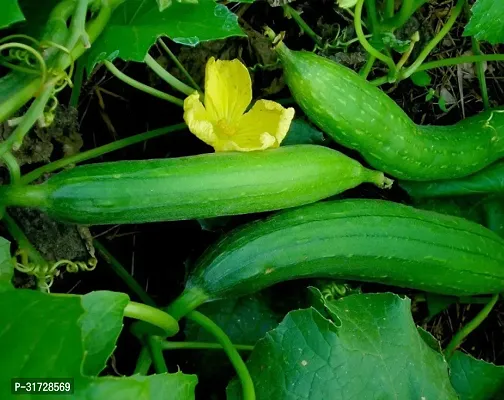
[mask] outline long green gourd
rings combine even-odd
[[[504,290],[504,240],[484,227],[461,218],[434,213],[387,201],[359,199],[321,202],[280,213],[264,221],[252,223],[226,236],[203,255],[190,276],[183,294],[168,307],[168,312],[178,319],[204,302],[252,293],[282,281],[310,277],[324,277],[381,283],[448,295],[472,295],[498,293]]]
[[[7,206],[23,206],[40,208],[56,219],[79,224],[97,225],[195,219],[275,210],[302,205],[335,195],[365,182],[373,183],[383,188],[391,186],[392,182],[380,172],[367,169],[356,161],[338,152],[325,147],[312,145],[295,145],[266,151],[246,153],[216,153],[169,159],[137,161],[124,161],[81,166],[56,174],[43,184],[27,186],[0,186],[0,204]]]
[[[295,100],[313,123],[339,143],[349,148],[359,151],[368,163],[375,168],[400,179],[418,181],[459,178],[478,171],[504,156],[504,110],[493,110],[465,119],[452,126],[420,126],[414,123],[402,109],[389,97],[350,69],[311,52],[290,50],[281,42],[275,47],[284,68],[285,80]]]
[[[480,171],[468,176],[451,180],[445,180],[421,182],[404,181],[400,182],[400,186],[407,191],[410,196],[417,198],[422,198],[427,197],[431,198],[440,197],[465,196],[470,196],[478,194],[493,194],[504,193],[504,160],[495,163]]]

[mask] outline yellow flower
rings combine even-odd
[[[252,99],[252,86],[250,76],[246,67],[237,59],[231,61],[215,60],[212,56],[207,63],[205,74],[205,92],[203,105],[197,92],[188,96],[184,102],[184,119],[191,132],[204,142],[214,147],[215,151],[252,151],[278,147],[287,134],[294,115],[294,108],[286,109],[276,102],[265,100],[258,100],[251,109],[245,113]]]

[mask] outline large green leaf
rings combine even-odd
[[[5,28],[17,22],[26,20],[22,12],[17,0],[0,0],[0,29]]]
[[[474,358],[461,352],[456,352],[450,360],[451,380],[453,386],[459,395],[461,400],[483,400],[504,399],[504,367],[494,365]]]
[[[10,398],[11,378],[75,377],[77,381],[81,375],[80,367],[83,355],[83,349],[80,330],[77,324],[77,320],[83,312],[79,296],[63,296],[49,295],[34,291],[24,290],[13,290],[6,292],[0,293],[0,352],[1,356],[0,371],[0,399]]]
[[[116,298],[106,294],[92,295],[88,298],[74,295],[53,295],[27,290],[10,290],[0,294],[0,352],[1,356],[0,371],[0,399],[11,399],[11,378],[73,378],[75,385],[75,395],[57,395],[58,399],[65,400],[69,399],[120,400],[131,398],[144,400],[161,400],[165,399],[182,400],[194,399],[194,390],[198,377],[180,373],[140,377],[116,378],[108,377],[100,378],[84,376],[81,371],[86,349],[102,349],[91,356],[97,361],[99,352],[104,356],[109,341],[97,332],[100,327],[89,320],[104,315],[104,309],[94,303],[100,298],[104,301],[111,300],[115,303],[122,303],[125,295],[118,294]],[[112,314],[123,305],[113,305]],[[24,396],[25,399],[35,399],[40,396]],[[110,326],[106,322],[102,328],[106,331]],[[101,346],[91,343],[93,337]],[[109,318],[104,316],[103,322]]]
[[[313,308],[290,312],[279,326],[259,341],[247,363],[255,384],[258,399],[333,399],[393,399],[432,398],[448,400],[458,398],[449,380],[447,364],[441,355],[424,342],[419,334],[411,316],[409,299],[402,299],[396,295],[384,293],[351,295],[326,304],[327,312],[334,317],[332,321],[326,318]],[[228,387],[229,399],[240,398],[240,385],[234,380]]]
[[[492,44],[504,43],[504,1],[500,0],[477,0],[471,10],[472,14],[471,18],[464,31],[464,36],[473,36],[477,39],[487,41]]]
[[[82,336],[85,353],[84,361],[82,370],[84,375],[91,376],[98,375],[104,368],[108,359],[115,348],[115,344],[123,326],[124,309],[129,302],[129,298],[126,294],[122,293],[107,291],[100,291],[90,293],[82,297],[82,305],[85,311],[79,322],[82,332]]]
[[[0,291],[11,289],[13,288],[12,281],[14,270],[14,263],[10,251],[10,242],[2,237],[0,237]]]
[[[93,45],[89,52],[87,67],[88,71],[92,70],[96,63],[105,59],[112,60],[118,57],[124,60],[142,62],[150,48],[159,36],[167,36],[177,43],[194,46],[203,41],[213,40],[236,36],[244,36],[237,22],[237,17],[222,4],[217,4],[212,0],[199,0],[198,4],[190,4],[174,2],[169,8],[162,12],[159,11],[155,1],[135,0],[128,0],[116,9],[105,30]]]
[[[90,380],[88,385],[81,391],[76,392],[74,400],[125,400],[129,399],[140,400],[195,400],[195,387],[197,383],[197,377],[194,375],[187,375],[179,372],[172,374],[162,374],[150,376],[135,376],[124,378],[115,378],[109,377]]]

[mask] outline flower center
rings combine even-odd
[[[227,136],[231,136],[235,135],[236,131],[236,128],[225,119],[224,118],[217,121],[216,125],[220,133],[221,133]]]

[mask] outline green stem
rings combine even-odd
[[[19,183],[21,177],[20,168],[19,164],[14,156],[10,152],[6,152],[3,156],[2,158],[7,167],[9,171],[10,177],[10,184],[14,184]]]
[[[113,256],[97,239],[93,240],[93,245],[95,248],[105,260],[109,264],[113,270],[124,282],[138,297],[142,302],[153,307],[157,307],[154,301],[147,293],[119,262]]]
[[[85,47],[89,47],[89,39],[86,32],[86,17],[89,0],[76,0],[75,8],[71,19],[68,38],[64,46],[69,50],[67,51],[72,51],[80,38],[84,38]],[[62,53],[57,63],[56,68],[58,70],[65,70],[67,63],[72,62],[71,58],[67,53]]]
[[[195,92],[195,89],[194,89],[180,81],[172,75],[160,65],[156,61],[153,57],[147,54],[144,61],[158,76],[171,86],[181,92],[188,96]]]
[[[3,221],[10,235],[14,238],[17,243],[19,248],[24,250],[28,255],[30,261],[38,265],[42,266],[47,264],[46,260],[43,257],[35,248],[28,239],[24,233],[11,216],[6,212],[3,215]]]
[[[14,150],[18,150],[22,144],[24,137],[36,122],[39,117],[43,115],[44,109],[53,91],[53,86],[47,86],[32,103],[19,124],[11,135],[5,141],[0,144],[0,157],[3,157],[5,153]]]
[[[164,350],[190,349],[196,349],[200,350],[203,349],[214,350],[212,349],[218,350],[222,350],[223,346],[219,343],[199,342],[179,342],[161,341],[161,348]],[[255,346],[249,345],[243,345],[233,344],[234,348],[239,351],[252,351]]]
[[[389,19],[393,17],[395,12],[395,0],[386,0],[385,7],[385,18],[387,18]]]
[[[117,78],[127,84],[139,90],[158,98],[165,100],[182,107],[184,101],[166,93],[153,88],[134,79],[128,76],[115,67],[110,61],[103,61],[103,62],[107,69]]]
[[[467,297],[453,297],[453,302],[453,303],[464,304],[487,304],[490,299],[490,297],[479,297],[475,296],[473,297],[469,296],[465,296]],[[422,293],[417,293],[414,297],[415,302],[425,302],[428,300],[427,299],[426,295]],[[445,296],[447,297],[451,297],[453,296]]]
[[[423,71],[436,68],[457,65],[457,64],[477,62],[492,61],[504,61],[504,54],[486,54],[484,55],[462,56],[458,57],[440,60],[425,63],[420,66],[416,71]]]
[[[185,124],[182,123],[157,129],[116,141],[93,149],[64,158],[43,166],[23,176],[20,183],[25,185],[39,178],[45,174],[58,170],[72,164],[76,164],[123,148],[141,142],[170,133],[182,130],[186,128]]]
[[[303,32],[307,34],[318,46],[322,46],[321,38],[312,30],[310,26],[306,23],[298,12],[288,5],[284,5],[283,8],[286,14],[290,16],[296,22]]]
[[[249,372],[243,360],[229,338],[221,328],[216,325],[213,321],[199,312],[193,311],[187,315],[187,318],[195,322],[208,332],[212,334],[221,345],[228,356],[237,373],[242,385],[243,396],[241,397],[245,400],[255,400],[255,391],[253,382]]]
[[[167,373],[168,371],[164,357],[160,341],[158,337],[152,336],[148,336],[146,339],[149,351],[156,373],[160,374],[163,373]]]
[[[166,312],[173,316],[177,321],[199,306],[206,302],[210,298],[202,290],[196,287],[191,288],[186,288],[182,294],[177,298],[166,308]]]
[[[158,42],[171,59],[185,76],[194,88],[200,92],[202,92],[201,88],[199,86],[194,80],[175,55],[169,48],[161,38],[160,39],[159,37]]]
[[[395,64],[393,60],[389,57],[380,52],[371,46],[367,40],[364,34],[362,26],[362,12],[364,0],[358,0],[355,9],[354,25],[355,27],[356,33],[360,43],[369,54],[382,61],[388,66],[391,73],[395,74]]]
[[[127,305],[124,311],[124,316],[144,321],[161,328],[167,336],[172,336],[179,332],[179,327],[177,321],[170,315],[156,308],[140,303],[130,301]]]
[[[432,69],[456,65],[459,64],[466,63],[498,61],[504,61],[504,54],[486,54],[484,55],[462,56],[458,57],[428,62],[423,64],[417,68],[416,72],[424,71]],[[373,84],[373,85],[378,86],[389,82],[388,76],[384,76],[369,82]],[[400,74],[397,80],[399,81],[408,78]]]
[[[432,51],[451,29],[460,14],[463,9],[466,0],[458,0],[458,1],[452,11],[450,16],[447,21],[443,27],[439,32],[426,46],[422,51],[418,57],[411,66],[406,69],[401,75],[402,79],[408,78],[410,76],[415,72],[417,72],[422,64]]]
[[[459,331],[456,333],[444,351],[445,357],[449,359],[467,336],[479,326],[487,317],[497,302],[499,298],[499,294],[495,294],[491,299],[476,316]]]
[[[484,66],[483,62],[479,61],[480,62],[476,62],[476,72],[479,82],[484,107],[487,111],[490,107],[490,105],[487,86],[485,77],[485,73]],[[473,51],[475,55],[482,55],[480,47],[478,40],[471,36]]]
[[[372,56],[374,55],[369,54],[367,59],[366,63],[360,72],[360,75],[366,80],[373,67],[376,60],[376,57]]]
[[[134,375],[138,374],[139,375],[147,375],[148,372],[152,363],[151,357],[148,348],[144,345],[141,350],[135,366]]]
[[[429,0],[403,0],[400,10],[397,14],[392,16],[383,22],[383,27],[388,30],[393,31],[401,27],[408,21],[418,8],[419,8]],[[392,11],[393,7],[394,1],[392,0]]]
[[[366,10],[367,10],[367,14],[369,21],[369,30],[373,33],[377,32],[379,27],[378,15],[377,10],[376,4],[376,0],[365,0]]]
[[[73,86],[69,103],[69,107],[77,108],[82,88],[84,73],[85,64],[82,59],[79,59],[76,64],[76,69],[73,80]]]

